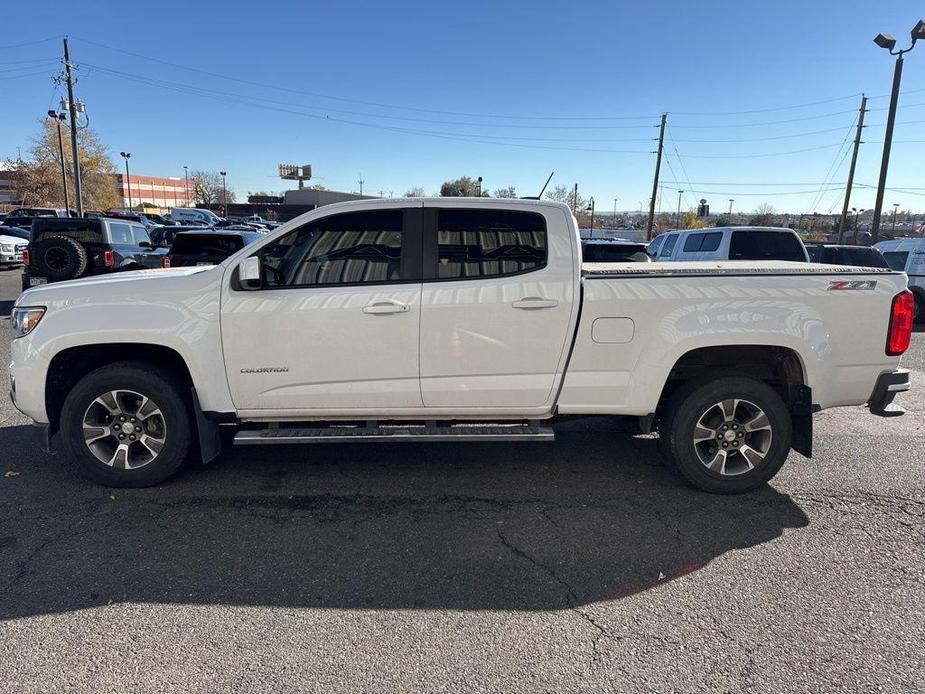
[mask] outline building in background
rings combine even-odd
[[[12,169],[12,165],[8,162],[0,161],[0,204],[7,204],[11,205],[20,203],[15,194],[16,183],[15,178],[15,173]]]
[[[183,177],[156,177],[132,174],[127,180],[125,174],[114,174],[116,188],[122,200],[122,206],[128,208],[130,199],[132,207],[137,208],[141,205],[152,206],[164,209],[194,206],[195,181],[190,180],[188,188]]]

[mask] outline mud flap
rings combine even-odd
[[[197,427],[199,446],[203,465],[216,458],[221,453],[222,447],[218,425],[205,417],[201,409],[195,388],[191,388],[191,395],[194,408]]]
[[[792,449],[808,458],[812,458],[812,442],[813,436],[812,413],[812,397],[811,390],[807,385],[799,386],[796,400],[791,408],[792,434]]]

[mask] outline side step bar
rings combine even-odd
[[[277,427],[239,431],[234,438],[234,445],[294,444],[313,443],[367,442],[425,442],[444,441],[448,442],[505,441],[555,441],[554,430],[534,423],[524,424],[455,424],[448,426],[436,426],[432,424],[405,424],[399,423],[383,425],[372,424],[365,426],[331,426],[312,428],[287,428]]]

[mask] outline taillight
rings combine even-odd
[[[886,347],[886,354],[890,356],[897,356],[903,354],[909,347],[911,338],[914,316],[914,298],[912,293],[907,290],[893,297]]]
[[[161,262],[161,267],[164,268],[170,268],[170,260],[169,256],[163,256]]]
[[[31,255],[29,250],[24,248],[23,253],[23,263],[25,266],[29,266],[30,264]]]
[[[104,263],[106,267],[112,267],[114,264],[114,254],[112,250],[104,250]]]

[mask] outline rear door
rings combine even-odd
[[[419,328],[421,300],[421,264],[420,205],[382,203],[382,209],[337,213],[313,219],[256,250],[264,266],[262,288],[248,291],[236,288],[232,270],[226,271],[221,324],[227,375],[235,405],[242,411],[284,412],[294,415],[349,414],[352,409],[363,417],[376,411],[423,407],[419,382]]]
[[[557,208],[541,208],[543,212],[501,208],[473,203],[427,203],[424,216],[424,277],[421,320],[421,392],[425,407],[463,409],[545,408],[551,406],[558,374],[563,368],[576,300],[577,239],[571,239],[565,215]]]
[[[110,240],[110,244],[114,254],[114,268],[120,268],[130,266],[136,262],[136,257],[137,249],[134,239],[131,224],[125,222],[107,221],[106,223],[109,229]]]

